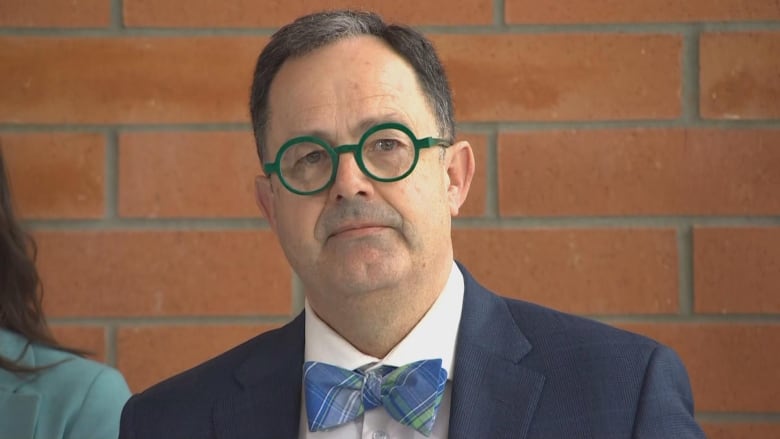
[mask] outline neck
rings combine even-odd
[[[403,287],[370,292],[352,297],[348,303],[309,303],[312,309],[323,321],[357,349],[365,354],[382,359],[404,339],[426,314],[443,290],[450,273],[451,267],[446,270],[436,277],[426,273],[427,283],[411,282]]]

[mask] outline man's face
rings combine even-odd
[[[275,231],[291,265],[303,281],[309,301],[317,310],[317,302],[346,303],[351,296],[387,291],[426,282],[426,270],[443,266],[442,261],[452,260],[450,222],[466,195],[451,188],[450,153],[434,147],[421,150],[417,167],[406,179],[390,183],[377,182],[362,173],[352,154],[342,154],[333,185],[314,195],[297,195],[286,190],[276,175],[256,178],[258,203]],[[270,116],[266,139],[267,162],[273,161],[281,145],[293,137],[308,135],[320,137],[334,146],[357,143],[363,133],[373,125],[385,122],[398,122],[410,128],[417,138],[439,136],[436,121],[411,67],[379,39],[363,36],[333,43],[304,56],[286,61],[275,77],[269,95]]]

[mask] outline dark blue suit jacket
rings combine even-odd
[[[500,297],[480,286],[461,265],[465,281],[464,303],[456,349],[449,438],[478,439],[520,438],[535,439],[591,438],[596,439],[629,438],[681,439],[705,437],[693,417],[693,403],[686,370],[674,352],[652,340],[598,323],[524,302]],[[261,335],[197,367],[165,381],[132,398],[125,406],[121,421],[120,439],[240,439],[276,439],[297,438],[301,403],[302,364],[304,357],[304,318],[302,314],[284,327]]]

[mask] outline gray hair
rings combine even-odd
[[[270,113],[268,103],[268,98],[271,84],[278,71],[287,59],[303,56],[319,48],[343,39],[364,35],[379,37],[411,65],[437,121],[440,136],[452,142],[455,135],[452,96],[444,69],[431,42],[420,33],[407,26],[387,24],[375,13],[346,10],[337,10],[311,14],[300,18],[278,30],[259,55],[254,74],[250,99],[250,111],[258,155],[263,162],[266,131]]]

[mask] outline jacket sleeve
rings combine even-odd
[[[66,437],[76,439],[112,439],[118,437],[119,421],[122,409],[130,394],[128,387],[122,375],[115,369],[104,367],[95,377],[86,393],[80,408],[76,414],[68,431]]]
[[[687,372],[682,362],[675,352],[664,346],[658,346],[650,357],[645,374],[637,410],[632,437],[636,439],[656,439],[667,438],[690,439],[704,439],[704,434],[694,418],[693,399]]]

